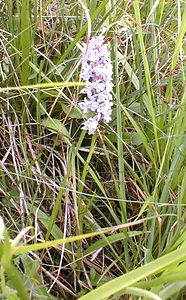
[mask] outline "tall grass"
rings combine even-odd
[[[0,257],[1,299],[99,299],[185,299],[186,276],[185,271],[186,258],[185,245],[186,166],[185,162],[186,148],[186,116],[185,61],[186,1],[125,1],[121,0],[53,1],[13,1],[7,0],[0,3],[0,93],[1,127],[0,134],[1,144],[0,171],[1,214],[0,225]],[[83,44],[89,38],[90,24],[92,37],[103,33],[110,49],[113,66],[113,95],[114,103],[112,119],[109,125],[101,124],[97,132],[91,136],[81,129],[84,117],[78,105],[81,96],[80,91],[84,83],[80,78]]]

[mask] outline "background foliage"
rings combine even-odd
[[[185,156],[186,152],[186,110],[185,68],[186,50],[185,38],[186,26],[186,4],[184,0],[131,1],[123,0],[51,1],[7,0],[0,3],[0,91],[1,130],[0,174],[1,216],[1,239],[0,248],[1,270],[1,299],[101,299],[177,299],[184,299],[186,282],[185,268],[186,260],[185,236],[186,172]],[[114,86],[113,92],[114,104],[112,119],[109,126],[101,124],[97,133],[90,137],[81,128],[84,117],[78,105],[82,83],[80,77],[83,43],[88,39],[87,13],[91,14],[91,37],[101,33],[105,35],[105,42],[109,44],[114,70],[113,80]]]

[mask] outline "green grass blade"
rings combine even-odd
[[[29,4],[29,0],[24,0],[22,1],[21,18],[21,39],[22,59],[22,70],[21,74],[22,82],[23,85],[27,85],[29,80],[30,69],[29,62],[30,49],[31,43],[30,24],[30,17]]]
[[[145,278],[153,274],[157,274],[157,273],[162,271],[169,266],[184,261],[186,258],[186,248],[182,248],[175,251],[157,259],[137,269],[130,272],[110,281],[110,282],[106,283],[85,295],[79,298],[79,300],[94,300],[95,298],[98,300],[103,300],[119,292]]]
[[[134,2],[134,7],[136,19],[137,21],[139,38],[141,49],[144,66],[145,75],[147,92],[148,97],[149,101],[149,112],[151,116],[153,124],[154,135],[156,144],[156,149],[158,158],[160,161],[160,153],[158,137],[157,128],[155,111],[154,106],[153,96],[151,86],[152,85],[149,67],[149,63],[148,63],[146,51],[144,43],[142,28],[141,21],[140,10],[139,6],[139,2],[140,1],[136,0]]]

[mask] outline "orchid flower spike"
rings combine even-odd
[[[107,123],[111,120],[112,108],[112,97],[111,92],[113,87],[112,78],[113,71],[109,52],[108,47],[104,42],[104,36],[100,35],[101,36],[94,37],[89,41],[88,45],[84,45],[85,56],[82,63],[82,70],[81,77],[85,82],[85,87],[80,92],[85,95],[84,101],[79,103],[79,105],[85,115],[86,114],[92,112],[93,116],[84,121],[82,129],[88,130],[88,134],[94,134],[98,126],[100,121]]]

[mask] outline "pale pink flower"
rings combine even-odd
[[[104,42],[104,38],[101,34],[100,36],[94,37],[90,40],[88,45],[89,46],[85,45],[85,56],[82,63],[82,69],[81,78],[85,80],[86,85],[81,91],[81,93],[86,95],[83,102],[78,103],[84,114],[92,112],[94,117],[87,119],[84,123],[83,129],[88,130],[88,134],[93,134],[96,130],[100,121],[107,123],[111,120],[112,108],[112,96],[111,92],[113,87],[112,78],[112,64],[110,58],[110,54],[107,46]]]

